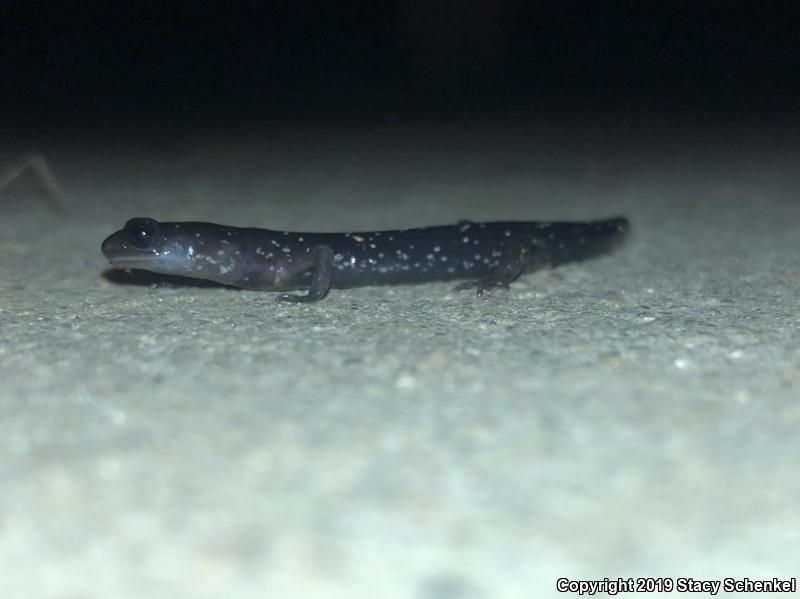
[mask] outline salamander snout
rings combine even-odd
[[[102,242],[101,251],[106,258],[110,260],[120,252],[121,246],[119,238],[119,231],[109,236]]]
[[[116,232],[104,240],[101,246],[101,251],[112,264],[123,261],[127,262],[139,259],[145,255],[150,255],[157,253],[162,243],[162,234],[160,225],[157,221],[147,218],[135,218],[128,221],[123,229]]]

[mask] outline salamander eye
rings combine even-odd
[[[152,219],[146,218],[135,218],[128,221],[125,226],[128,236],[129,242],[135,247],[142,250],[156,248],[160,239],[160,228],[158,222]]]

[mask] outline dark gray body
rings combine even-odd
[[[322,297],[329,287],[345,287],[470,279],[479,290],[509,283],[520,274],[569,261],[586,259],[609,250],[623,238],[628,226],[626,219],[617,218],[585,223],[545,222],[508,222],[476,223],[465,221],[454,225],[386,231],[351,233],[303,233],[232,227],[198,222],[157,222],[150,219],[134,219],[103,243],[102,250],[112,265],[209,280],[246,289],[282,290],[313,286],[316,278],[328,279],[317,283],[326,285]],[[141,239],[150,239],[146,247],[135,247],[130,240],[146,245]],[[285,299],[306,296],[281,296]]]

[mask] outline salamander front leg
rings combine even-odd
[[[277,300],[293,303],[309,303],[322,300],[327,294],[330,288],[332,278],[333,266],[333,251],[328,245],[319,245],[313,251],[313,262],[311,266],[311,281],[309,292],[305,295],[283,294],[278,296]]]

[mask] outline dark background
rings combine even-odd
[[[0,113],[4,126],[32,126],[100,119],[109,122],[182,124],[190,127],[199,122],[388,119],[428,116],[463,118],[471,115],[536,114],[552,111],[581,113],[643,113],[748,116],[794,113],[798,93],[797,10],[792,2],[624,1],[610,3],[590,1],[519,2],[510,0],[464,1],[421,0],[312,3],[301,0],[267,2],[191,3],[176,7],[157,2],[110,3],[105,8],[70,2],[35,3],[5,0],[0,7]]]

